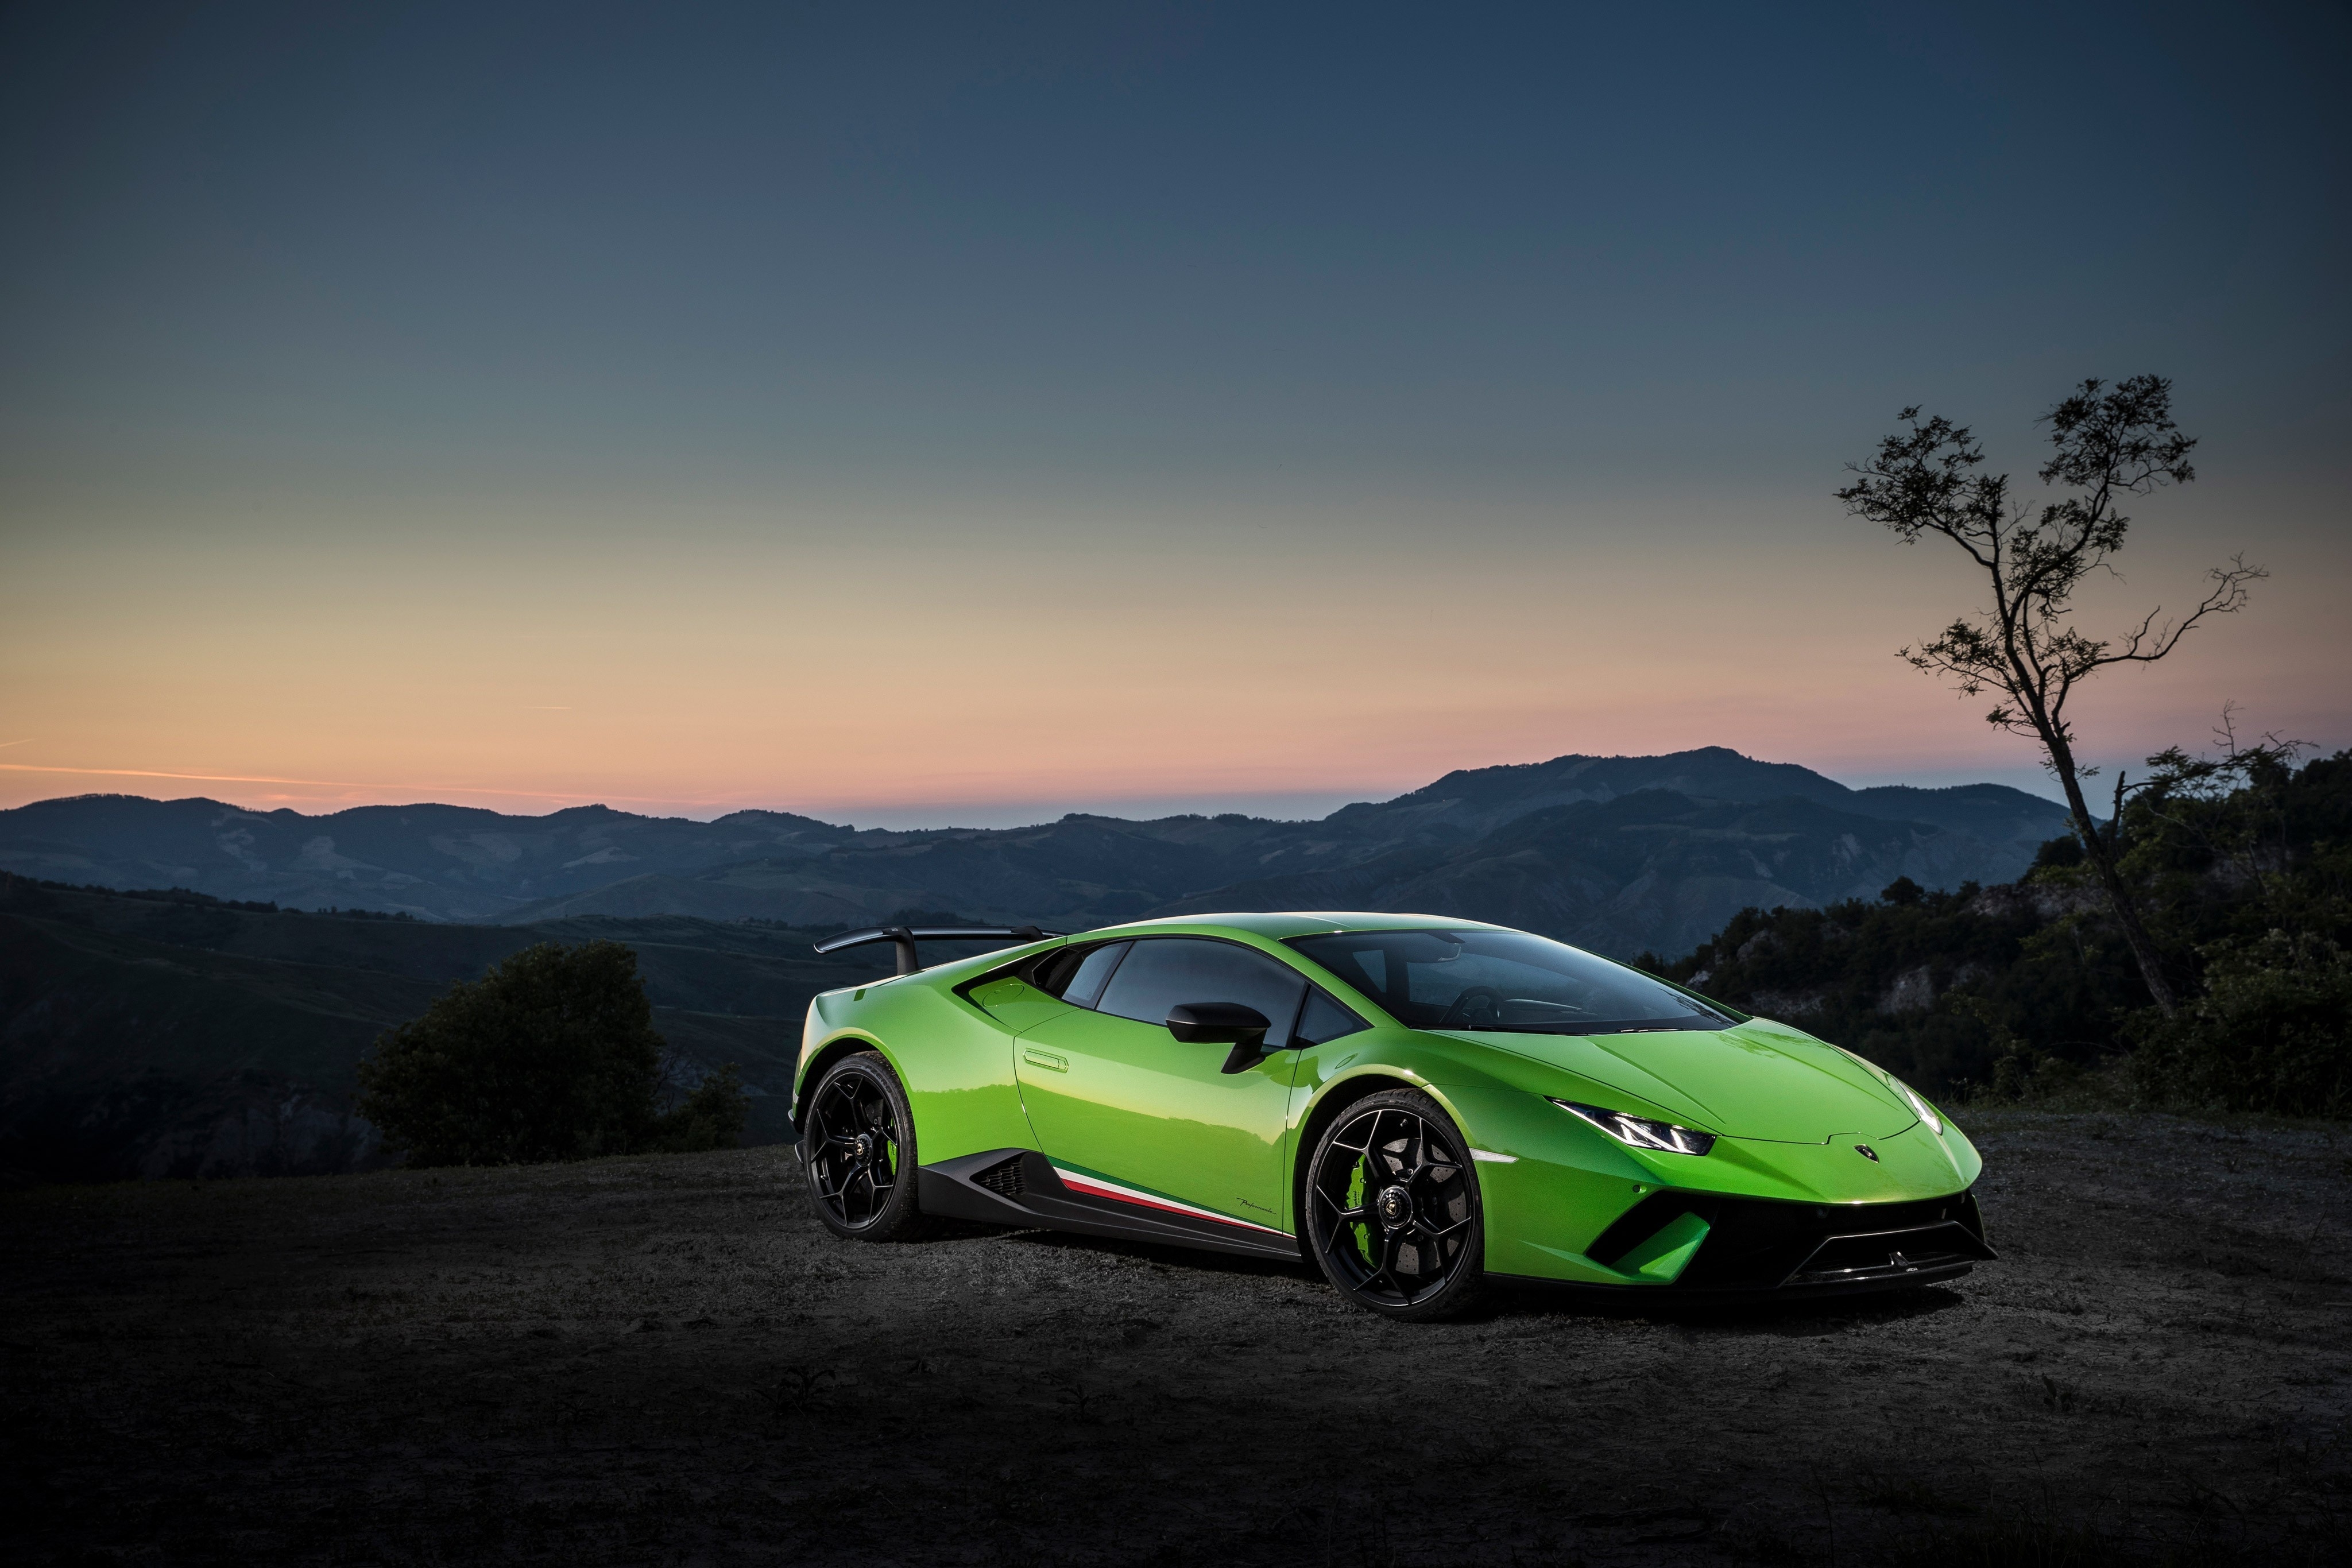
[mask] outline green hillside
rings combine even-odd
[[[2120,1082],[2144,1102],[2320,1115],[2352,1113],[2352,752],[2290,767],[2282,753],[2261,749],[2224,764],[2160,756],[2108,834],[2163,959],[2166,980],[2186,1001],[2178,1019],[2163,1019],[2072,837],[2053,839],[2029,873],[2011,883],[1937,893],[1898,881],[1876,898],[1843,900],[1822,908],[1750,906],[1679,961],[1645,955],[1640,962],[1740,1008],[1779,1018],[1860,1052],[1933,1092],[2031,1098],[2066,1088],[2104,1064],[2128,1062]]]
[[[808,930],[676,918],[565,920],[526,925],[462,925],[231,907],[200,895],[139,896],[47,885],[0,873],[0,1172],[54,1178],[343,1169],[378,1159],[372,1131],[348,1114],[356,1061],[383,1029],[421,1013],[437,993],[533,942],[613,938],[635,949],[661,1030],[688,1079],[729,1061],[740,1063],[753,1100],[752,1139],[784,1136],[788,1084],[807,1002],[817,991],[885,972],[871,953],[814,960]]]

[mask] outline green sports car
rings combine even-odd
[[[1915,1286],[1955,1277],[1991,1256],[1971,1189],[1982,1162],[1969,1141],[1919,1093],[1852,1053],[1564,944],[1497,925],[1415,915],[1302,914],[1186,916],[1059,936],[1031,927],[875,927],[821,943],[820,953],[887,941],[898,948],[898,976],[817,996],[808,1011],[793,1093],[798,1154],[822,1221],[844,1238],[898,1240],[943,1216],[1316,1262],[1337,1288],[1370,1312],[1415,1320],[1459,1311],[1486,1280],[1509,1279],[1686,1298],[1742,1292],[1786,1295]],[[920,969],[918,941],[1002,939],[1020,946]]]

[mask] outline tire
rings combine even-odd
[[[1470,1146],[1444,1110],[1431,1097],[1409,1089],[1377,1092],[1343,1107],[1318,1140],[1308,1170],[1302,1240],[1333,1287],[1366,1311],[1402,1321],[1429,1321],[1454,1315],[1474,1304],[1483,1291],[1483,1207]]]
[[[811,1099],[803,1160],[816,1216],[831,1231],[845,1239],[884,1242],[914,1239],[928,1228],[918,1201],[916,1131],[904,1089],[882,1054],[867,1051],[843,1057],[825,1071]]]

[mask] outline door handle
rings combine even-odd
[[[1024,1048],[1024,1060],[1030,1064],[1055,1071],[1067,1071],[1067,1062],[1065,1057],[1032,1046]]]

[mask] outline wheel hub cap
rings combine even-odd
[[[871,1134],[861,1134],[857,1139],[855,1146],[856,1157],[861,1161],[870,1159],[874,1153],[874,1139]]]
[[[1391,1186],[1382,1190],[1377,1200],[1377,1208],[1382,1219],[1391,1225],[1402,1222],[1411,1216],[1412,1209],[1412,1198],[1406,1189],[1400,1186]]]

